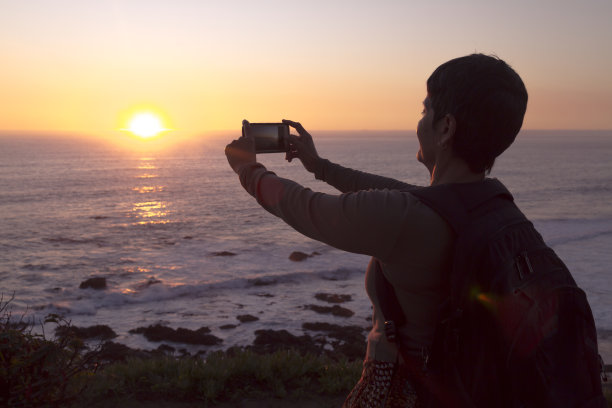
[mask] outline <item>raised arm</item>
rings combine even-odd
[[[239,176],[242,185],[266,210],[279,217],[295,229],[307,236],[343,250],[375,256],[384,260],[393,248],[398,237],[406,228],[400,220],[407,220],[411,208],[416,199],[410,194],[397,191],[383,190],[367,191],[338,195],[316,193],[290,180],[281,178],[266,170],[263,165],[255,161],[253,141],[243,136],[226,147],[226,155],[231,166]]]
[[[409,229],[415,234],[419,234],[418,228],[408,228],[409,220],[414,218],[411,214],[418,202],[414,196],[405,192],[386,190],[374,190],[334,195],[315,192],[290,180],[278,177],[258,162],[251,165],[240,167],[239,176],[242,185],[266,210],[282,219],[297,231],[311,238],[325,243],[336,248],[350,252],[370,255],[385,260],[395,248],[399,236]]]
[[[300,123],[287,120],[282,121],[287,124],[297,131],[298,135],[289,135],[290,148],[286,155],[286,159],[291,162],[293,158],[299,158],[306,170],[314,174],[317,179],[324,181],[342,192],[354,192],[362,190],[377,189],[402,190],[409,189],[413,186],[395,179],[376,175],[347,168],[320,157],[316,149],[311,135],[303,127]]]

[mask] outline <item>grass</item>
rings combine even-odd
[[[96,407],[97,401],[172,401],[188,403],[198,403],[202,406],[211,406],[215,404],[233,401],[267,399],[306,399],[316,396],[336,398],[347,395],[359,378],[361,371],[361,362],[336,361],[324,356],[302,355],[295,351],[290,350],[261,355],[246,350],[235,350],[229,353],[218,352],[210,355],[207,359],[162,357],[129,360],[123,363],[113,363],[94,374],[78,379],[89,384],[75,402],[75,406]]]
[[[73,379],[71,386],[82,391],[71,406],[76,408],[141,407],[174,408],[207,407],[294,407],[338,407],[360,377],[362,365],[360,361],[336,360],[326,356],[304,355],[292,350],[281,351],[262,355],[247,350],[235,349],[228,352],[211,353],[206,359],[186,357],[180,358],[162,356],[143,359],[132,359],[118,363],[113,363],[95,372],[85,371]],[[612,408],[612,384],[605,384],[604,391],[608,406]]]
[[[338,407],[360,377],[362,365],[360,361],[335,360],[326,356],[302,355],[296,351],[288,350],[263,355],[243,350],[212,353],[207,359],[193,358],[177,358],[165,356],[129,360],[122,363],[113,363],[95,373],[91,373],[75,381],[74,386],[83,389],[79,381],[84,381],[88,384],[74,404],[75,408],[145,407],[166,408],[215,407],[294,407]],[[608,407],[612,407],[612,384],[605,383],[604,394],[608,402]]]

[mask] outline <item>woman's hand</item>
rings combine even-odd
[[[298,136],[293,135],[289,135],[289,149],[286,154],[286,160],[291,162],[293,158],[299,158],[307,171],[314,172],[320,160],[320,158],[316,150],[312,137],[303,127],[300,123],[287,120],[283,120],[283,123],[287,124],[298,132]]]
[[[230,165],[237,174],[242,166],[257,162],[256,161],[255,146],[254,140],[250,137],[246,137],[246,132],[243,132],[243,136],[233,141],[225,147],[225,151],[226,157]],[[244,127],[250,124],[246,120],[242,122]]]

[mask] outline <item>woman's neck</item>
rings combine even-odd
[[[453,157],[440,163],[435,164],[431,172],[431,180],[430,185],[434,185],[456,183],[467,183],[481,181],[485,179],[485,172],[476,173],[472,171],[464,160],[457,157]]]

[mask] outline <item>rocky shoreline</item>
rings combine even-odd
[[[125,360],[129,358],[146,358],[163,355],[177,357],[201,357],[207,354],[208,350],[201,350],[194,353],[188,350],[188,346],[212,346],[217,350],[223,346],[223,340],[212,334],[211,328],[205,326],[195,330],[180,327],[174,328],[159,323],[143,327],[138,327],[128,330],[130,334],[143,336],[150,342],[159,344],[157,348],[152,350],[135,349],[114,340],[118,336],[112,328],[106,325],[97,325],[85,327],[69,326],[57,326],[56,336],[77,338],[88,344],[98,344],[92,348],[99,360],[110,363]],[[314,321],[310,321],[302,323],[302,329],[306,334],[296,335],[286,330],[259,329],[254,331],[255,338],[251,344],[240,346],[229,346],[223,350],[228,354],[238,350],[249,350],[259,354],[266,354],[289,349],[297,351],[302,354],[326,355],[336,359],[361,360],[365,354],[367,333],[371,328],[354,325],[345,325]],[[313,298],[333,305],[327,306],[312,304],[303,305],[304,309],[311,310],[319,314],[329,314],[340,317],[351,317],[355,312],[339,305],[352,300],[350,295],[322,293],[316,293]],[[235,317],[240,324],[226,324],[218,328],[225,331],[235,329],[240,325],[259,320],[258,317],[248,314],[240,314]]]

